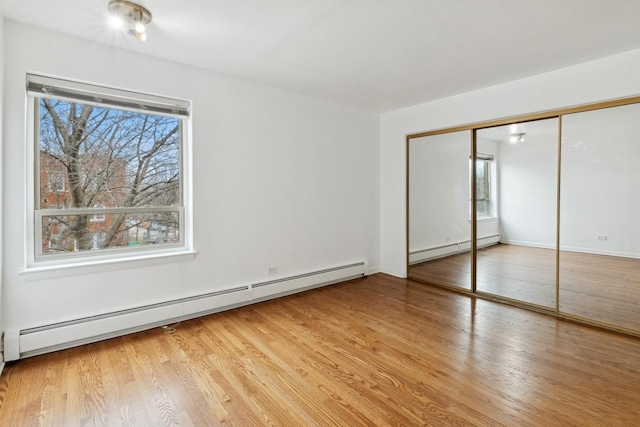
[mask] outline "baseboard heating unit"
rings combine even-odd
[[[466,240],[439,246],[413,251],[409,253],[409,264],[411,265],[444,257],[466,252],[471,250],[471,240]],[[480,237],[477,240],[477,247],[480,248],[487,247],[499,243],[501,236],[498,234]]]
[[[202,316],[254,303],[364,276],[367,274],[367,261],[359,261],[354,263],[257,283],[235,286],[209,293],[82,318],[41,326],[5,331],[4,341],[5,361],[15,360],[98,341]]]

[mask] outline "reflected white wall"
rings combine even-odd
[[[575,251],[634,257],[640,257],[640,197],[638,197],[640,186],[640,105],[631,105],[573,114],[563,117],[561,212],[561,248]]]
[[[410,173],[409,197],[410,203],[410,225],[409,232],[410,252],[468,241],[470,237],[469,210],[469,173],[470,131],[460,132],[412,139],[410,143],[410,157],[409,161]]]
[[[525,123],[526,133],[525,142],[510,143],[505,137],[499,143],[500,160],[497,164],[499,179],[500,232],[502,236],[502,242],[507,243],[547,248],[555,248],[556,244],[558,139],[557,130],[558,119],[550,119],[541,121]]]

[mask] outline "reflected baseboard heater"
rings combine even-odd
[[[246,285],[232,287],[214,292],[113,312],[46,325],[18,330],[7,330],[4,337],[5,361],[14,360],[60,350],[174,323],[283,296],[364,276],[367,274],[367,261],[360,262],[334,267],[312,272]]]
[[[411,265],[435,259],[466,252],[471,250],[471,240],[464,240],[466,241],[457,242],[445,245],[418,250],[409,253],[409,264]],[[490,246],[499,243],[501,238],[500,234],[496,234],[494,235],[486,236],[477,239],[477,247],[480,248]]]

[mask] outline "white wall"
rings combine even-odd
[[[4,208],[5,249],[3,268],[6,330],[41,325],[204,293],[231,286],[267,280],[268,266],[278,266],[280,276],[288,276],[366,259],[374,272],[379,265],[379,195],[379,114],[315,98],[218,75],[7,21],[5,25],[5,108],[3,118],[5,135],[3,176],[5,181]],[[32,143],[25,139],[25,73],[30,71],[191,100],[193,104],[194,245],[197,251],[196,260],[133,268],[116,267],[107,271],[26,281],[20,274],[25,265],[25,204],[29,189],[25,187],[25,146]]]
[[[5,100],[4,93],[4,17],[0,13],[0,170],[4,170],[3,141],[4,129],[2,117],[3,117],[4,101]],[[3,176],[0,172],[0,339],[5,330],[4,325],[4,316],[5,312],[3,294],[4,281],[3,280],[4,253],[3,248],[4,248],[3,241],[4,229],[2,221],[4,201],[3,194]],[[0,357],[0,374],[2,371],[3,361],[3,353]]]
[[[554,109],[640,94],[640,49],[513,82],[382,114],[380,120],[380,218],[381,222],[380,237],[380,261],[382,271],[399,276],[406,276],[406,239],[405,188],[406,170],[405,135],[414,133],[481,121]]]

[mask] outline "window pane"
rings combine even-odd
[[[488,162],[480,160],[476,162],[476,199],[488,199],[489,197],[490,191],[488,183],[489,182],[488,171]]]
[[[150,212],[142,213],[83,215],[51,215],[42,217],[42,255],[49,255],[72,252],[103,250],[113,248],[171,244],[180,242],[179,212]]]
[[[491,216],[491,186],[490,182],[491,162],[487,160],[476,160],[476,216]],[[471,161],[469,174],[471,175]]]
[[[490,214],[490,206],[489,208],[490,202],[487,200],[477,200],[476,203],[476,212],[477,216],[489,216]]]
[[[40,198],[39,209],[58,208],[126,207],[180,206],[180,122],[178,118],[153,115],[56,100],[40,99],[40,135],[39,139],[40,161]]]
[[[36,245],[41,247],[43,256],[127,247],[179,243],[180,210],[155,212],[153,208],[181,207],[181,118],[148,114],[53,99],[39,99],[39,134],[38,138],[39,162],[36,209],[64,209],[59,215],[43,215],[42,220],[42,236],[36,236]],[[136,208],[136,213],[108,211],[114,209]],[[96,214],[87,214],[86,209],[97,209]]]

